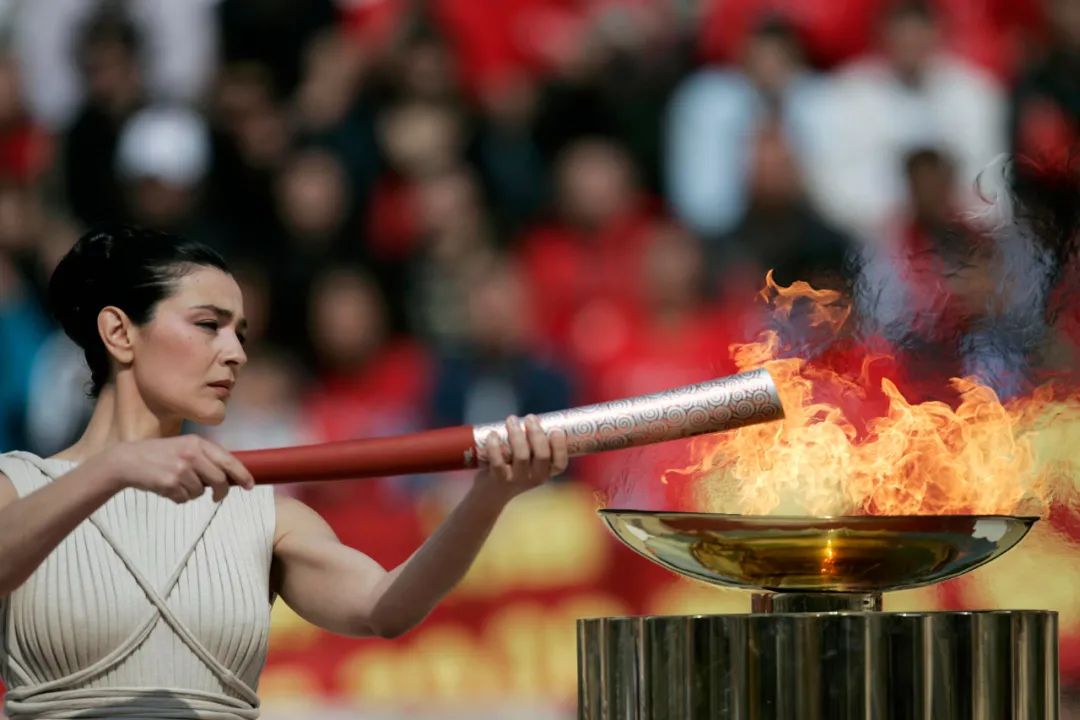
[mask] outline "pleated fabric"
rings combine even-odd
[[[131,489],[118,493],[60,543],[26,583],[0,602],[0,674],[8,688],[4,711],[13,720],[41,720],[47,718],[174,718],[178,720],[248,720],[259,716],[258,679],[267,655],[271,602],[269,579],[275,521],[273,488],[260,487],[248,492],[235,487],[222,503],[214,503],[210,494],[180,506],[155,494]],[[21,498],[74,468],[75,463],[15,452],[0,455],[0,471],[10,478]]]

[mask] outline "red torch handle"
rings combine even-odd
[[[570,457],[596,452],[626,448],[737,428],[755,423],[775,421],[783,417],[783,409],[776,386],[767,370],[761,369],[651,394],[541,414],[537,417],[543,430],[564,432]],[[355,440],[317,445],[239,452],[235,454],[261,484],[319,480],[335,480],[422,473],[471,468],[486,460],[485,440],[494,432],[504,448],[509,446],[505,422],[447,428],[391,437]]]
[[[258,484],[266,484],[337,479],[352,479],[445,471],[475,467],[477,459],[474,447],[474,432],[472,426],[460,426],[391,437],[353,440],[296,447],[243,451],[233,453],[251,473]]]

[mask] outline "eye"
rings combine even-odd
[[[246,345],[247,337],[245,333],[237,333],[237,336],[238,340],[242,346]]]
[[[196,322],[196,325],[203,328],[213,332],[216,332],[220,327],[218,322],[214,320],[205,320]]]

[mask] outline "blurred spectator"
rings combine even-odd
[[[91,380],[83,350],[61,331],[57,329],[47,337],[35,354],[28,378],[28,396],[34,399],[27,405],[25,446],[42,456],[48,456],[68,447],[80,437],[91,417],[93,402],[88,393]]]
[[[956,211],[960,201],[954,180],[955,170],[948,158],[935,150],[920,150],[909,155],[905,164],[909,198],[904,212],[898,216],[884,242],[863,249],[856,295],[864,331],[890,341],[903,358],[902,364],[924,388],[944,388],[949,377],[976,375],[1004,397],[1018,390],[1026,343],[1041,330],[1032,324],[1037,316],[1029,313],[1021,296],[1034,297],[1035,287],[1009,288],[1016,282],[1040,285],[1042,279],[1028,274],[1029,269],[1045,266],[1036,258],[1022,258],[1032,249],[1014,236],[995,238],[973,223],[964,222]],[[1022,327],[1013,322],[1023,316]]]
[[[944,310],[948,302],[948,278],[965,260],[965,251],[955,243],[960,228],[955,223],[956,211],[955,168],[946,156],[932,148],[909,154],[906,164],[907,200],[903,212],[898,213],[883,241],[864,248],[860,282],[865,289],[864,319],[888,339],[897,343],[941,341],[955,337],[958,328],[945,326]]]
[[[106,5],[85,20],[76,43],[77,64],[85,87],[84,97],[64,140],[63,170],[68,204],[75,216],[85,225],[119,222],[125,217],[124,201],[114,161],[122,127],[145,100],[139,61],[141,51],[137,28],[126,15],[113,6]]]
[[[33,358],[48,334],[48,323],[40,304],[16,268],[11,255],[0,244],[0,342],[5,349],[0,367],[0,450],[5,451],[24,447],[27,440],[24,435],[25,415],[30,395],[30,377]]]
[[[276,181],[275,207],[277,211],[278,237],[265,239],[265,248],[273,258],[269,265],[273,288],[271,333],[275,340],[291,347],[302,347],[308,335],[307,317],[303,299],[309,298],[314,277],[321,268],[338,260],[357,260],[362,250],[361,236],[356,228],[348,178],[339,159],[327,151],[312,147],[297,150],[287,159]]]
[[[406,99],[382,109],[377,119],[379,144],[386,166],[377,181],[365,212],[366,247],[388,298],[392,322],[397,329],[407,325],[404,296],[408,281],[410,263],[420,249],[423,232],[418,204],[419,186],[424,180],[457,167],[462,159],[466,142],[463,116],[454,105]]]
[[[708,68],[695,72],[682,83],[671,103],[666,133],[667,153],[667,185],[672,205],[682,221],[711,242],[731,230],[747,211],[751,191],[748,182],[754,159],[755,136],[759,127],[777,125],[797,154],[808,155],[805,145],[820,114],[822,81],[806,69],[798,36],[782,18],[766,18],[747,40],[740,67],[733,69]]]
[[[1044,0],[1050,27],[1049,44],[1040,49],[1024,72],[1014,91],[1011,112],[1011,145],[1015,155],[1016,193],[1024,221],[1035,229],[1034,241],[1049,254],[1052,286],[1047,298],[1046,317],[1056,328],[1056,363],[1060,370],[1070,374],[1080,356],[1080,308],[1076,301],[1080,286],[1080,263],[1077,256],[1080,239],[1078,225],[1080,214],[1080,3],[1075,0]]]
[[[392,331],[384,298],[375,279],[358,268],[344,264],[326,269],[317,276],[310,295],[308,329],[314,357],[312,367],[317,374],[302,397],[302,434],[312,442],[329,442],[409,433],[429,428],[428,406],[434,369],[426,348],[410,337]],[[409,483],[391,479],[351,483],[312,483],[295,490],[317,508],[336,508],[336,513],[355,517],[361,507],[381,513],[393,506],[413,512]]]
[[[214,8],[220,29],[221,55],[225,64],[244,63],[256,63],[268,69],[274,91],[280,99],[292,94],[300,79],[303,54],[313,36],[336,21],[337,11],[333,0],[309,0],[300,4],[289,0],[220,0]]]
[[[268,71],[258,64],[237,64],[223,68],[216,82],[211,108],[213,163],[209,179],[208,211],[228,236],[231,249],[247,256],[265,252],[267,240],[276,230],[274,213],[269,211],[274,205],[274,181],[290,149],[291,138],[286,110],[275,97]]]
[[[624,343],[603,364],[592,369],[581,381],[588,399],[609,400],[659,391],[734,373],[735,369],[727,351],[731,343],[746,338],[741,334],[746,304],[719,305],[709,298],[704,248],[699,240],[677,224],[661,221],[649,227],[639,276],[627,279],[641,289],[643,310],[629,326]],[[686,489],[681,483],[657,484],[654,479],[685,457],[685,448],[675,443],[628,453],[597,454],[577,461],[577,476],[594,487],[610,489],[625,479],[648,478],[637,490],[648,492],[648,500],[635,494],[635,501],[651,506],[668,508],[693,507],[679,502]]]
[[[420,184],[417,195],[423,244],[411,266],[407,294],[410,324],[416,334],[438,348],[456,345],[465,339],[468,327],[468,296],[472,283],[492,265],[495,250],[490,223],[476,180],[467,169],[460,167],[424,179]]]
[[[279,175],[277,204],[280,209],[280,220],[291,242],[289,250],[315,256],[324,256],[343,249],[342,245],[352,243],[356,239],[346,234],[351,211],[348,181],[340,162],[333,154],[317,148],[307,148],[295,151]]]
[[[700,23],[700,51],[703,61],[715,63],[729,62],[739,56],[756,19],[762,14],[782,7],[805,42],[811,63],[820,68],[831,68],[857,57],[870,49],[876,21],[890,0],[820,0],[810,3],[778,3],[773,0],[704,0]],[[934,0],[935,10],[941,15],[950,49],[985,68],[1004,80],[1010,80],[1026,38],[1037,31],[1040,25],[1039,0]]]
[[[29,397],[34,399],[26,407],[24,443],[31,451],[47,456],[71,444],[82,432],[93,408],[89,395],[90,375],[82,350],[61,330],[46,324],[47,335],[42,337],[39,344],[29,343],[33,349],[32,361],[24,377]],[[47,322],[45,306],[45,291],[52,271],[80,234],[79,227],[65,221],[51,218],[22,223],[33,253],[23,255],[24,277],[37,288],[39,312],[43,323]]]
[[[378,151],[375,123],[375,96],[370,86],[374,62],[367,48],[337,29],[323,31],[313,38],[304,56],[303,74],[295,95],[293,112],[296,123],[296,133],[300,142],[319,145],[334,153],[341,161],[348,174],[357,207],[365,206],[379,172]],[[440,81],[428,79],[428,84],[438,85]],[[419,87],[425,83],[421,78],[414,83]]]
[[[956,249],[947,246],[958,230],[958,199],[956,189],[955,168],[949,160],[935,149],[913,151],[906,159],[905,168],[908,183],[909,205],[907,215],[900,218],[897,229],[900,243],[919,252],[933,247],[943,257],[955,256]]]
[[[604,0],[600,2],[567,2],[563,0],[510,0],[498,3],[476,3],[471,0],[437,0],[431,4],[433,18],[447,34],[464,87],[472,98],[484,98],[488,93],[500,91],[504,83],[523,76],[535,79],[564,72],[568,68],[579,64],[587,56],[604,56],[613,51],[644,54],[666,41],[673,28],[675,9],[668,3],[641,2],[637,0]]]
[[[644,394],[701,381],[735,370],[727,352],[728,345],[736,339],[738,318],[720,315],[709,299],[707,266],[704,249],[700,241],[678,225],[662,221],[650,229],[638,282],[642,291],[644,311],[639,321],[632,325],[628,340],[620,353],[604,366],[592,381],[595,385],[593,396],[608,399]]]
[[[1008,84],[1013,83],[1032,45],[1040,42],[1045,33],[1044,0],[938,0],[937,6],[942,17],[945,41],[952,50],[994,74],[1000,80]]]
[[[766,272],[773,269],[776,282],[785,285],[801,280],[819,288],[845,289],[845,257],[853,248],[850,239],[829,224],[810,204],[798,165],[782,131],[775,124],[762,127],[748,145],[750,154],[747,185],[748,207],[734,229],[708,248],[715,277],[722,295],[729,298],[748,297],[762,285]]]
[[[137,28],[136,35],[140,38],[138,63],[149,99],[156,102],[185,103],[197,101],[206,89],[216,66],[217,25],[213,20],[213,0],[126,0],[36,0],[19,4],[14,23],[14,46],[22,67],[24,84],[34,116],[51,128],[68,127],[87,90],[80,79],[77,35],[87,19],[100,11],[115,14],[121,7]]]
[[[866,240],[878,240],[888,217],[902,204],[904,196],[903,159],[913,149],[933,146],[949,156],[957,167],[957,182],[967,207],[976,205],[973,184],[979,172],[1005,149],[1005,109],[1001,89],[988,74],[943,50],[939,26],[930,6],[918,0],[905,0],[891,8],[881,20],[881,56],[861,60],[840,71],[832,81],[827,107],[828,119],[813,142],[815,154],[808,166],[810,183],[824,211]]]
[[[269,338],[272,303],[272,275],[266,263],[259,259],[247,257],[231,259],[229,263],[232,274],[241,291],[244,307],[244,313],[247,324],[245,339],[249,353],[258,352],[262,344],[272,346],[274,342]]]
[[[29,115],[25,106],[17,62],[13,56],[0,54],[0,181],[29,185],[35,184],[49,171],[53,158],[51,138]]]
[[[429,390],[430,365],[425,351],[411,339],[390,335],[384,301],[375,282],[362,272],[345,266],[323,272],[315,281],[309,307],[309,325],[318,376],[304,403],[307,432],[317,441],[332,441],[417,431],[426,425],[423,409]]]
[[[565,149],[556,169],[557,189],[556,216],[525,234],[519,247],[519,258],[527,277],[530,301],[537,314],[537,342],[549,348],[555,348],[568,363],[588,365],[602,363],[624,343],[632,316],[639,310],[640,287],[626,278],[640,278],[642,251],[655,210],[653,201],[639,190],[632,161],[621,147],[603,140],[582,140]]]
[[[440,103],[454,102],[460,97],[455,57],[438,30],[426,22],[415,27],[387,59],[384,73],[394,95],[425,102]]]
[[[440,426],[497,422],[512,414],[519,415],[553,411],[570,407],[573,397],[569,378],[556,366],[530,351],[531,323],[527,297],[522,279],[516,268],[504,262],[491,265],[473,280],[468,290],[468,336],[454,350],[443,354],[436,367],[433,397],[433,422]]]
[[[476,3],[469,0],[437,0],[431,4],[432,16],[446,33],[455,56],[455,64],[461,85],[471,98],[480,99],[493,92],[497,92],[506,81],[522,74],[530,75],[534,65],[524,45],[536,29],[536,13],[546,5],[553,4],[548,0],[515,0],[497,3]],[[407,6],[407,0],[397,0],[396,5]],[[550,37],[552,32],[545,32],[544,37]]]
[[[61,210],[47,203],[40,181],[7,178],[0,180],[0,256],[17,274],[22,288],[34,301],[44,307],[45,290],[53,266],[58,259],[58,253],[66,252],[73,240],[71,235],[74,231],[66,221]]]
[[[507,234],[515,234],[538,215],[548,197],[548,165],[536,136],[536,117],[539,91],[532,82],[522,75],[503,85],[498,92],[489,94],[485,99],[471,151],[484,182],[487,193],[492,199],[498,222]]]
[[[1031,65],[1025,69],[1016,87],[1012,101],[1011,142],[1013,152],[1024,160],[1017,167],[1026,180],[1033,180],[1032,174],[1059,176],[1046,178],[1051,181],[1075,168],[1075,157],[1080,147],[1080,3],[1075,0],[1045,0],[1051,27],[1051,43]]]
[[[0,183],[0,252],[29,284],[27,291],[33,295],[36,289],[41,289],[38,268],[39,243],[46,224],[46,212],[38,188],[33,184],[8,181]]]
[[[549,163],[570,143],[586,137],[607,137],[624,146],[637,162],[640,183],[651,190],[659,190],[662,147],[660,140],[665,107],[684,67],[684,57],[674,32],[673,9],[669,3],[646,3],[622,0],[579,4],[575,7],[550,3],[535,15],[536,30],[527,39],[545,72],[538,82],[536,140]]]
[[[613,2],[608,3],[582,3],[575,8],[558,8],[553,3],[535,14],[536,31],[529,40],[545,71],[538,83],[536,133],[539,147],[549,161],[572,142],[582,138],[606,137],[617,141],[633,154],[646,185],[650,185],[658,159],[659,114],[674,83],[663,71],[680,70],[670,62],[679,56],[671,47],[663,47],[667,52],[657,52],[642,38],[626,39],[627,47],[621,46],[619,27],[634,37],[637,19],[629,3]],[[656,13],[663,13],[663,3],[652,3],[659,6]]]
[[[415,249],[419,236],[416,209],[416,183],[424,178],[456,166],[464,148],[463,120],[452,106],[410,100],[388,107],[378,119],[378,133],[381,148],[389,168],[379,180],[368,211],[369,240],[373,255],[384,262],[407,259]]]
[[[511,140],[505,132],[516,125],[512,144],[518,159],[534,163],[533,148],[539,149],[545,162],[551,163],[567,144],[583,137],[599,135],[612,138],[629,147],[641,166],[643,183],[657,188],[660,148],[657,140],[662,112],[677,73],[682,69],[675,21],[676,9],[669,4],[626,0],[606,0],[602,2],[566,2],[562,0],[518,0],[496,3],[476,3],[471,0],[439,0],[430,4],[431,15],[446,38],[465,96],[479,106],[497,131],[495,140],[505,144]],[[532,117],[527,141],[519,123],[524,114]],[[535,198],[535,194],[519,193],[518,198]],[[511,225],[523,216],[510,215]]]
[[[819,0],[814,3],[777,3],[770,0],[703,0],[701,9],[700,36],[700,54],[705,62],[716,64],[732,63],[745,54],[746,45],[752,44],[755,27],[763,16],[782,8],[793,30],[800,37],[815,65],[828,67],[853,58],[867,51],[874,21],[888,0]]]
[[[128,220],[133,223],[198,238],[212,245],[218,245],[220,241],[210,236],[200,214],[203,184],[212,158],[208,130],[201,116],[185,108],[160,106],[144,109],[133,116],[124,127],[119,138],[116,156],[116,169],[122,185]]]

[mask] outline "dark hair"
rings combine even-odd
[[[103,46],[119,46],[132,58],[136,58],[141,50],[141,39],[138,28],[120,3],[106,2],[86,19],[79,28],[75,46],[77,59],[80,65],[84,64],[93,49]]]
[[[1080,142],[1068,148],[1058,148],[1056,153],[1043,156],[1021,155],[1016,158],[1013,188],[1016,203],[1022,217],[1037,229],[1038,236],[1053,254],[1057,262],[1066,263],[1075,256],[1080,238]]]
[[[774,40],[787,43],[802,49],[803,39],[797,26],[786,14],[775,12],[763,12],[753,23],[750,30],[750,35],[757,38]]]
[[[885,8],[882,16],[884,23],[888,23],[913,19],[922,21],[926,23],[935,23],[937,19],[935,10],[927,0],[898,0]]]
[[[51,277],[48,290],[49,308],[68,336],[83,349],[91,374],[91,397],[97,397],[108,379],[110,367],[108,354],[98,332],[97,317],[103,307],[114,306],[123,310],[134,323],[142,325],[152,319],[157,303],[171,294],[176,281],[198,267],[213,267],[229,273],[226,263],[217,252],[198,242],[165,233],[140,228],[121,226],[93,230],[82,236],[58,264]]]
[[[949,172],[954,172],[954,166],[950,157],[936,148],[922,147],[909,152],[904,158],[905,174],[909,179],[918,172],[925,169],[942,170]]]

